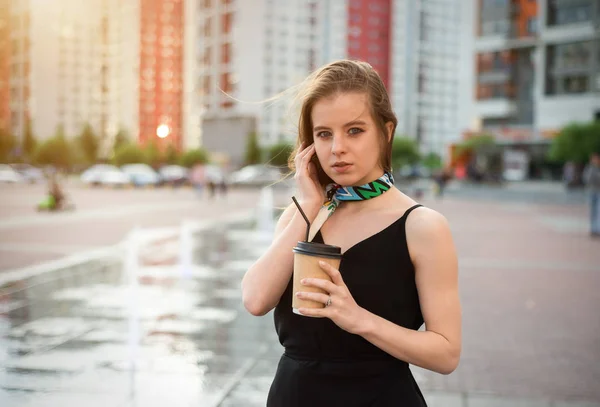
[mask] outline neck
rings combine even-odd
[[[367,211],[376,210],[385,207],[389,207],[391,202],[393,202],[401,193],[396,187],[392,186],[392,188],[381,195],[377,197],[371,199],[359,201],[342,202],[338,210],[350,214],[358,213],[366,210]]]

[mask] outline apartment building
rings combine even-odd
[[[600,4],[594,0],[508,0],[500,1],[482,0],[479,4],[477,24],[476,55],[476,113],[482,130],[496,134],[499,139],[508,142],[512,141],[544,143],[563,126],[572,121],[589,121],[600,116]]]
[[[393,104],[399,119],[399,133],[415,138],[418,142],[423,153],[435,153],[443,157],[447,155],[447,146],[460,137],[460,127],[459,106],[463,90],[459,87],[461,72],[461,31],[464,2],[457,0],[394,0],[393,7],[391,75],[392,79],[390,89]]]

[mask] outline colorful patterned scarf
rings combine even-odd
[[[360,186],[349,186],[345,187],[335,184],[329,184],[326,188],[327,201],[322,206],[317,216],[311,225],[308,241],[312,241],[314,237],[324,223],[333,213],[342,201],[358,201],[371,199],[377,197],[392,188],[394,181],[392,174],[386,171],[383,176],[371,182]]]

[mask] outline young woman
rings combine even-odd
[[[292,312],[293,247],[305,237],[306,223],[292,203],[280,217],[271,247],[247,270],[242,283],[243,303],[252,315],[264,315],[274,308],[275,327],[284,350],[266,404],[273,407],[308,406],[426,406],[425,401],[409,369],[409,363],[443,374],[450,374],[458,366],[461,350],[461,313],[458,290],[457,258],[447,221],[441,214],[422,206],[394,187],[391,175],[391,146],[397,123],[387,92],[378,74],[368,63],[344,60],[326,65],[309,77],[300,112],[298,144],[290,166],[295,172],[298,201],[311,222],[326,212],[326,219],[312,240],[342,247],[343,255],[339,270],[326,265],[320,266],[332,277],[332,282],[320,279],[306,279],[303,285],[323,288],[328,294],[301,292],[298,296],[326,304],[322,309],[300,309],[301,316]],[[334,204],[323,205],[330,198]],[[419,331],[424,322],[425,330]]]

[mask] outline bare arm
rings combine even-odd
[[[245,308],[252,314],[256,316],[263,316],[277,305],[290,280],[293,270],[293,247],[301,240],[305,239],[306,223],[293,204],[284,211],[279,220],[276,228],[274,240],[269,248],[247,271],[242,281],[242,295]],[[299,203],[311,222],[317,215],[319,208],[314,205]]]
[[[373,314],[365,311],[365,318],[358,333],[367,340],[396,358],[432,371],[444,374],[448,374],[455,370],[459,362],[461,350],[461,311],[458,288],[458,266],[454,245],[446,219],[437,212],[425,208],[414,211],[407,221],[407,238],[409,248],[416,272],[416,282],[419,294],[421,308],[425,321],[426,331],[416,331],[402,327]]]

